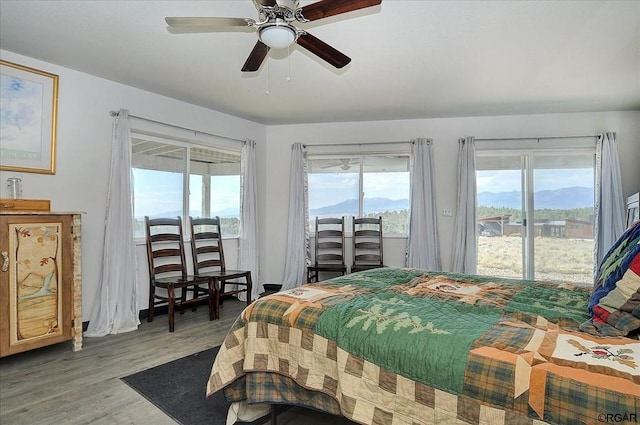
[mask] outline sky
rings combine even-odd
[[[593,187],[594,178],[593,169],[538,169],[534,171],[534,191],[549,190],[576,186],[585,187]],[[491,192],[495,193],[521,190],[521,170],[500,170],[496,171],[488,170],[477,170],[477,188],[478,192]]]
[[[134,177],[135,199],[134,212],[136,217],[141,217],[147,215],[151,216],[167,212],[181,211],[183,194],[182,181],[182,174],[149,170],[134,169]],[[212,185],[216,185],[213,191],[211,202],[211,213],[231,208],[239,210],[240,199],[240,191],[239,176],[215,176]],[[200,210],[202,199],[201,178],[192,176],[190,200],[190,211]]]
[[[308,175],[309,195],[309,208],[314,209],[329,205],[334,205],[340,202],[351,199],[359,199],[358,173],[313,173]],[[409,183],[408,172],[389,172],[385,173],[365,173],[364,186],[365,198],[385,198],[396,200],[409,198]]]

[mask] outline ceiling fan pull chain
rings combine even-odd
[[[287,51],[288,69],[288,73],[286,79],[286,80],[289,84],[291,81],[291,76],[290,57],[291,59],[290,50],[290,46],[287,46]]]
[[[268,60],[267,61],[267,88],[265,92],[265,95],[269,95],[270,93],[269,87],[270,73],[270,64]]]

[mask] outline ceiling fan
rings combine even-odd
[[[257,21],[250,18],[207,17],[165,17],[170,30],[183,30],[190,33],[199,32],[214,32],[224,28],[253,27],[257,30],[258,40],[242,68],[242,72],[253,72],[258,70],[269,52],[270,48],[285,48],[295,43],[337,68],[341,68],[349,63],[351,59],[331,46],[301,29],[297,28],[292,24],[296,21],[304,23],[381,4],[381,0],[321,0],[303,7],[299,7],[299,0],[252,0],[258,11],[259,17]]]
[[[322,169],[333,168],[338,167],[344,171],[349,170],[354,163],[351,162],[352,158],[342,158],[337,162],[333,162],[327,163],[327,164],[320,167]],[[356,160],[355,164],[358,164],[358,161]]]

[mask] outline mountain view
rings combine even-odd
[[[365,213],[373,213],[389,211],[396,211],[407,210],[409,207],[409,199],[392,200],[387,198],[364,198],[364,209]],[[332,205],[325,206],[318,208],[310,209],[309,213],[313,216],[337,215],[342,214],[357,214],[359,209],[358,200],[356,199],[351,199]]]
[[[570,209],[594,206],[593,187],[575,187],[563,188],[552,190],[543,190],[535,192],[535,209]],[[478,192],[478,205],[517,209],[521,208],[520,192],[516,191],[507,192]],[[389,211],[401,211],[409,208],[409,199],[394,200],[386,198],[364,198],[364,213],[375,213]],[[358,199],[350,199],[336,204],[310,209],[310,215],[324,216],[328,215],[351,214],[358,213]]]
[[[535,192],[535,209],[569,209],[587,207],[593,207],[594,203],[594,192],[593,188],[585,187],[570,187],[551,190],[544,190]],[[489,192],[481,192],[477,194],[479,206],[488,206],[509,208],[513,208],[517,209],[521,208],[521,202],[520,192],[515,191],[497,193]]]

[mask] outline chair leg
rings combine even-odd
[[[216,299],[216,295],[217,291],[215,289],[215,279],[210,279],[208,283],[208,291],[209,295],[208,299],[209,313],[209,320],[211,321],[217,318]]]
[[[218,280],[218,284],[219,290],[221,294],[224,294],[226,284],[224,280]],[[222,306],[224,301],[224,299],[223,297],[219,297],[219,299],[218,306]]]
[[[152,322],[153,320],[155,304],[155,287],[152,283],[150,286],[149,298],[148,315],[147,320],[148,322]]]
[[[193,298],[199,298],[201,291],[202,291],[199,285],[194,285],[193,294]],[[192,312],[198,311],[197,310],[197,303],[193,303],[192,306]]]
[[[251,304],[252,300],[252,281],[251,274],[249,271],[246,275],[247,290],[247,294],[246,298],[248,307]]]
[[[169,332],[174,332],[175,324],[174,325],[175,315],[175,290],[172,284],[168,288],[168,299],[169,297],[168,305],[169,327]]]
[[[214,279],[215,291],[215,311],[216,319],[220,319],[220,312],[221,296],[220,298],[221,292],[221,286],[220,282],[216,279]]]
[[[180,297],[180,301],[179,308],[180,314],[184,314],[185,310],[184,305],[186,301],[186,295],[187,291],[185,287],[182,287],[180,290],[181,293]]]

